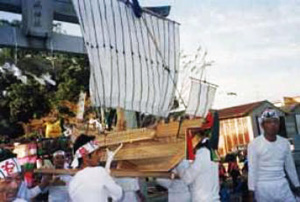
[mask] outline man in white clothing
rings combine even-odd
[[[163,186],[163,187],[168,189],[168,202],[190,202],[191,200],[191,194],[189,188],[182,179],[165,179],[160,178],[156,179],[156,181],[159,185]],[[178,170],[183,169],[183,170],[189,167],[189,164],[187,160],[183,160],[179,165],[172,170],[172,171],[174,174],[178,174]],[[180,169],[179,167],[180,165]]]
[[[196,148],[197,149],[195,158],[194,162],[190,164],[190,166],[186,169],[178,169],[180,178],[188,185],[190,186],[192,201],[195,202],[220,202],[219,191],[219,184],[218,167],[218,163],[212,160],[212,155],[210,147],[208,138],[204,136],[203,131],[199,134],[202,139],[199,144]],[[179,168],[181,167],[179,164]]]
[[[69,194],[68,191],[68,185],[72,178],[72,176],[68,175],[60,175],[52,177],[51,183],[48,187],[43,190],[43,192],[49,191],[48,201],[51,202],[69,202],[70,200]],[[59,150],[53,153],[53,163],[55,167],[55,169],[64,169],[65,163],[65,152],[61,150]]]
[[[30,201],[41,193],[49,186],[51,180],[51,176],[47,175],[43,176],[40,184],[32,188],[28,188],[26,183],[23,180],[19,188],[18,192],[17,197],[26,201]]]
[[[257,202],[267,202],[271,201],[284,202],[295,202],[295,199],[286,178],[286,174],[287,174],[292,183],[296,188],[296,191],[299,192],[299,182],[290,148],[290,143],[286,139],[281,137],[278,135],[279,127],[279,117],[277,113],[274,109],[266,109],[261,116],[261,125],[264,131],[263,134],[254,139],[248,146],[248,158],[249,164],[248,185],[252,199],[254,194],[254,196]]]
[[[141,192],[140,187],[139,180],[138,178],[134,178],[124,177],[122,178],[115,178],[116,183],[122,187],[123,191],[123,195],[122,200],[118,201],[121,202],[138,202],[145,201],[144,197]]]
[[[69,193],[70,197],[73,202],[107,202],[109,197],[116,201],[120,200],[122,196],[122,188],[118,185],[117,185],[113,179],[109,174],[109,170],[110,164],[116,152],[108,152],[108,158],[106,168],[99,166],[99,158],[94,151],[99,148],[97,144],[90,136],[82,135],[76,139],[74,146],[75,157],[74,161],[73,166],[77,164],[82,170],[76,173],[69,185]]]

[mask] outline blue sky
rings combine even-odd
[[[168,5],[172,6],[170,18],[171,18],[181,23],[181,49],[188,53],[192,53],[200,46],[208,51],[208,59],[214,61],[213,66],[207,68],[207,80],[219,85],[214,106],[216,108],[220,108],[267,99],[271,101],[281,100],[283,96],[295,96],[300,95],[300,0],[260,0],[258,1],[250,0],[151,0],[139,0],[143,6]],[[63,27],[70,33],[79,35],[80,31],[77,25],[67,25]],[[0,18],[12,18],[5,13],[0,13]],[[226,92],[235,92],[238,96],[228,96]]]
[[[300,72],[300,0],[261,0],[257,1],[251,0],[185,0],[141,0],[142,5],[158,5],[171,4],[172,8],[170,17],[181,23],[181,45],[182,49],[188,52],[192,52],[200,45],[208,51],[209,58],[215,62],[213,66],[207,69],[208,79],[220,86],[217,93],[214,107],[219,108],[261,100],[267,99],[271,101],[281,100],[283,96],[295,96],[300,95],[300,84],[299,80]],[[226,92],[236,92],[238,96],[228,96]]]

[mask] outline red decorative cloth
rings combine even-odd
[[[187,129],[186,134],[186,149],[187,153],[186,156],[188,160],[194,160],[195,158],[195,156],[192,142],[193,136],[192,131]]]

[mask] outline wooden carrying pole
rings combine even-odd
[[[170,178],[171,180],[171,175],[173,175],[169,172],[142,172],[130,170],[119,170],[111,169],[111,175],[114,177],[138,177],[142,178],[149,177],[166,178]],[[35,168],[34,173],[44,174],[48,174],[61,175],[61,174],[66,175],[74,175],[81,170],[75,169],[36,169]]]

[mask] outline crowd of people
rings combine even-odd
[[[275,110],[268,109],[261,115],[261,125],[264,130],[263,134],[252,141],[248,147],[248,156],[246,151],[242,169],[239,165],[236,158],[229,158],[227,170],[222,162],[216,162],[212,157],[212,151],[208,137],[203,133],[198,134],[201,139],[195,150],[195,157],[194,161],[182,160],[172,171],[172,179],[156,179],[157,183],[168,190],[168,202],[207,202],[230,201],[230,194],[240,193],[244,201],[270,202],[269,201],[295,202],[300,192],[300,186],[290,148],[290,143],[278,135],[279,125],[279,118]],[[147,201],[140,191],[140,180],[136,178],[116,178],[111,176],[110,170],[115,154],[121,149],[122,145],[114,151],[107,150],[107,157],[105,165],[99,165],[100,157],[96,153],[98,146],[93,137],[84,135],[80,135],[76,140],[73,147],[74,153],[72,167],[80,169],[74,176],[58,174],[54,175],[47,174],[43,175],[38,185],[29,189],[23,179],[22,170],[14,154],[6,149],[0,149],[0,201],[19,202],[41,200],[36,198],[44,193],[48,193],[45,201],[56,202],[60,201],[87,202],[99,202],[113,201],[132,202]],[[53,152],[52,163],[56,169],[63,169],[68,167],[63,149]]]
[[[220,193],[221,201],[223,202],[227,202],[231,200],[232,198],[237,197],[241,201],[248,202],[249,200],[249,193],[247,181],[248,177],[248,167],[247,150],[244,150],[238,161],[237,158],[238,155],[234,154],[228,154],[225,159],[225,162],[221,161],[219,164],[219,169],[220,189]],[[227,170],[225,166],[224,165],[226,161],[227,166]]]

